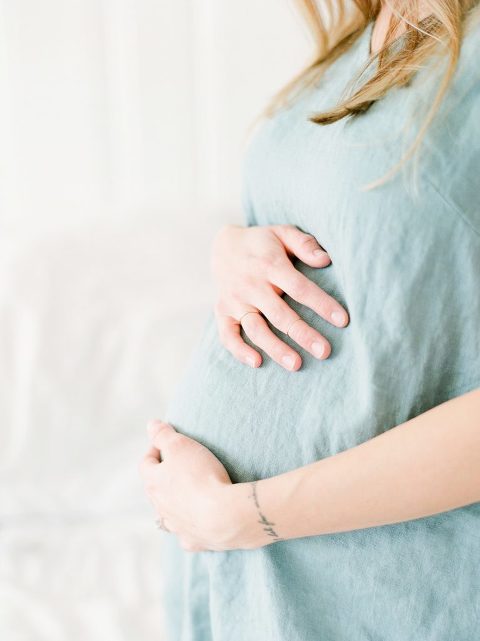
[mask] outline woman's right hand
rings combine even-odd
[[[331,262],[330,258],[312,235],[303,232],[293,225],[275,225],[244,227],[237,225],[225,225],[217,233],[213,241],[210,266],[217,289],[215,312],[221,342],[237,359],[257,368],[262,362],[262,356],[242,339],[240,327],[250,340],[284,368],[294,371],[300,368],[302,361],[300,355],[273,332],[265,319],[318,359],[327,359],[331,352],[330,343],[316,330],[307,324],[287,303],[282,297],[283,293],[313,310],[323,318],[338,327],[343,327],[349,323],[348,313],[337,301],[293,266],[289,256],[295,256],[310,266],[320,268],[328,266]]]

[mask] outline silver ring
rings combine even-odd
[[[261,313],[257,310],[256,311],[250,310],[252,311],[248,311],[243,314],[242,315],[238,321],[238,322],[240,325],[243,318],[243,317],[250,313],[254,313],[259,314]]]
[[[291,337],[289,335],[289,330],[290,332],[292,325],[293,327],[293,324],[300,320],[302,320],[302,318],[300,317],[298,318],[291,323],[286,333],[291,339]]]
[[[170,532],[170,530],[166,527],[164,523],[163,524],[164,519],[165,518],[161,517],[155,521],[156,525],[157,525],[157,529],[159,529],[163,530],[167,532]]]

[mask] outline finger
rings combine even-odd
[[[245,363],[254,368],[259,367],[262,362],[262,356],[244,341],[241,335],[241,326],[238,320],[230,316],[217,314],[217,324],[220,340],[224,347],[238,360]]]
[[[177,432],[173,426],[168,423],[157,421],[151,421],[148,429],[153,446],[160,451],[161,460],[162,462],[171,455],[175,455],[191,452],[192,448],[196,448],[203,447],[200,443],[184,434]]]
[[[273,225],[272,230],[284,246],[289,254],[293,254],[303,262],[313,267],[324,267],[330,264],[331,260],[328,254],[313,235],[302,231],[293,225]]]
[[[296,301],[308,307],[314,311],[327,321],[338,327],[343,327],[347,325],[349,321],[348,315],[345,309],[331,296],[318,286],[305,275],[299,271],[290,263],[288,267],[275,269],[270,276],[271,282]]]
[[[155,419],[150,421],[147,426],[148,433],[152,443],[160,452],[162,460],[164,459],[172,445],[180,436],[173,426],[168,423]]]
[[[259,314],[247,314],[242,321],[242,327],[245,333],[252,342],[268,354],[273,360],[286,369],[290,371],[296,371],[301,365],[302,361],[299,354],[274,334],[269,327],[265,319]]]
[[[262,312],[272,325],[289,336],[293,340],[315,357],[319,359],[325,359],[331,354],[331,346],[327,339],[305,321],[288,305],[286,301],[271,290],[264,289],[261,293],[261,304],[259,300],[257,305],[261,307]]]

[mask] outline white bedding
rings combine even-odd
[[[211,238],[225,218],[219,212],[140,213],[78,224],[13,225],[1,231],[0,248],[0,638],[10,641],[145,641],[162,639],[160,532],[155,528],[152,510],[143,495],[137,465],[147,443],[145,427],[148,418],[161,415],[214,299],[208,261]]]

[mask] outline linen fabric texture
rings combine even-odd
[[[257,370],[237,361],[221,344],[212,310],[164,417],[178,430],[206,445],[226,467],[233,484],[271,477],[349,449],[454,397],[480,387],[480,107],[480,29],[466,35],[454,79],[421,147],[417,163],[412,160],[393,179],[371,191],[362,187],[385,174],[408,148],[431,104],[443,68],[433,59],[404,87],[392,89],[365,113],[323,127],[307,120],[309,115],[335,105],[348,83],[369,57],[371,23],[351,48],[335,61],[316,84],[263,124],[250,141],[244,160],[243,186],[245,225],[292,224],[313,235],[331,256],[332,264],[318,270],[293,258],[294,266],[345,306],[351,318],[348,327],[337,328],[285,294],[284,300],[332,343],[329,359],[318,361],[275,327],[271,330],[303,355],[302,369],[290,373],[266,356]],[[480,635],[480,502],[436,515],[391,525],[276,542],[255,550],[186,552],[173,534],[160,534],[164,548],[165,611],[168,641],[473,641]]]

